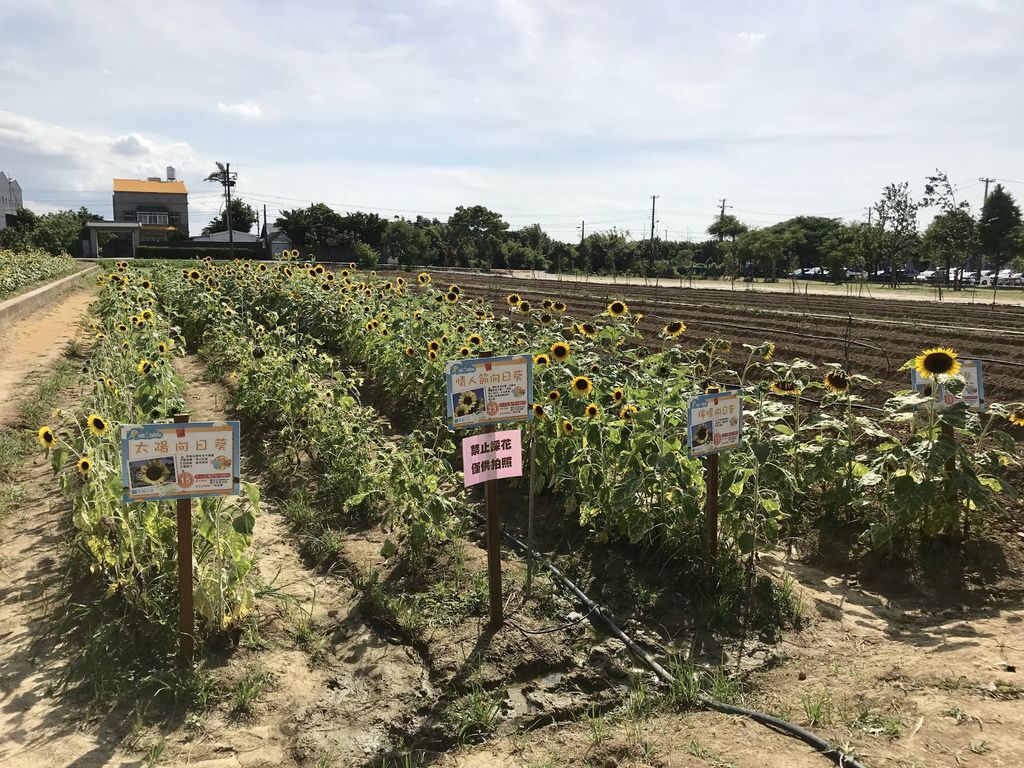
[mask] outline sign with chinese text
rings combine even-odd
[[[912,388],[919,394],[930,397],[934,395],[935,407],[940,410],[947,408],[958,402],[965,402],[970,410],[984,412],[985,408],[982,364],[981,360],[960,359],[960,366],[959,376],[964,379],[965,386],[960,396],[949,392],[940,384],[935,384],[932,379],[924,379],[920,377],[916,369],[911,369],[911,380]],[[933,386],[937,387],[933,392]]]
[[[470,436],[463,438],[462,445],[464,472],[464,482],[467,487],[489,480],[523,476],[522,460],[521,431],[516,429]]]
[[[152,501],[199,497],[236,495],[240,494],[239,421],[124,425],[121,429],[121,466],[124,501]]]
[[[532,379],[532,358],[529,354],[516,356],[470,359],[449,362],[446,367],[446,389],[447,411],[453,429],[492,425],[502,423],[527,421],[533,418],[532,405],[533,384]]]
[[[742,399],[737,392],[725,392],[695,396],[688,399],[688,452],[691,457],[700,457],[738,448],[741,442],[742,424],[743,418]]]

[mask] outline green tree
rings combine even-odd
[[[481,266],[490,267],[497,266],[502,257],[501,246],[509,226],[498,213],[491,211],[483,206],[477,205],[469,207],[459,206],[448,221],[447,231],[455,258],[459,266]]]
[[[88,238],[87,221],[101,221],[102,217],[92,213],[84,207],[77,210],[63,210],[49,213],[39,216],[27,209],[20,209],[15,218],[15,222],[0,233],[0,244],[9,247],[37,247],[55,255],[62,253],[70,253],[78,241]]]
[[[1005,190],[1001,184],[997,184],[989,194],[982,208],[979,224],[980,245],[991,266],[998,269],[1004,258],[1015,250],[1010,236],[1021,223],[1021,212],[1011,195]]]
[[[838,219],[814,216],[798,216],[766,228],[769,231],[783,235],[787,244],[787,254],[794,269],[799,268],[804,269],[814,266],[822,266],[825,260],[826,252],[825,245],[826,241],[845,227]]]
[[[736,217],[730,214],[725,214],[717,219],[707,228],[706,232],[721,241],[726,238],[733,240],[748,231],[748,227],[744,224]]]
[[[429,243],[425,231],[406,219],[397,219],[387,224],[382,240],[382,250],[389,259],[393,257],[403,266],[411,266],[415,264],[426,264],[429,248]]]
[[[354,247],[355,241],[350,233],[345,227],[343,217],[324,203],[318,203],[305,208],[299,208],[282,212],[275,222],[276,226],[287,234],[296,246],[314,249],[325,248]]]
[[[362,267],[368,269],[372,269],[377,267],[379,262],[379,256],[375,249],[371,246],[361,241],[356,241],[352,248],[356,263]]]
[[[231,225],[233,230],[239,232],[250,232],[258,220],[258,214],[250,205],[237,198],[233,198],[230,203]],[[227,232],[227,210],[224,210],[201,230],[203,235],[209,235],[219,232]]]
[[[873,206],[878,222],[880,255],[889,271],[891,285],[895,287],[897,271],[905,264],[912,262],[919,243],[917,228],[917,218],[918,204],[909,196],[909,182],[890,183],[883,189],[881,197]]]
[[[571,245],[567,243],[557,241],[552,243],[548,256],[550,264],[549,271],[555,273],[559,273],[571,267],[577,252],[577,247]]]
[[[962,208],[955,208],[936,216],[929,225],[922,239],[922,252],[932,263],[934,268],[942,267],[942,280],[946,282],[952,267],[964,267],[977,251],[979,243],[978,230],[976,223],[968,211]],[[959,289],[961,281],[958,277],[955,288]]]
[[[357,211],[340,216],[340,228],[351,235],[350,239],[361,241],[376,249],[380,248],[389,222],[377,214]]]

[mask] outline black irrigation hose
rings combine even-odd
[[[742,715],[773,729],[801,740],[825,756],[836,761],[839,768],[866,768],[863,764],[820,737],[792,723],[762,712],[720,702],[700,693],[697,700],[705,707],[725,714]],[[533,553],[533,557],[545,568],[588,609],[588,615],[594,615],[602,621],[612,635],[624,643],[630,651],[648,665],[657,676],[668,684],[677,684],[675,677],[647,652],[627,635],[605,614],[597,603],[591,599],[550,562]],[[504,536],[514,548],[525,554],[530,555],[529,547],[507,531]]]

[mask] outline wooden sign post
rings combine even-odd
[[[190,496],[176,500],[177,534],[178,584],[179,598],[179,652],[183,662],[190,663],[194,656],[194,620],[192,514],[192,501]],[[189,414],[175,414],[173,423],[189,423]],[[183,437],[183,432],[179,431],[178,435]]]

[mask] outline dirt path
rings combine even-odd
[[[11,404],[17,384],[31,373],[40,370],[63,354],[65,344],[79,332],[78,322],[84,317],[88,306],[95,296],[95,289],[80,289],[69,293],[0,333],[0,424],[4,424],[11,409]]]

